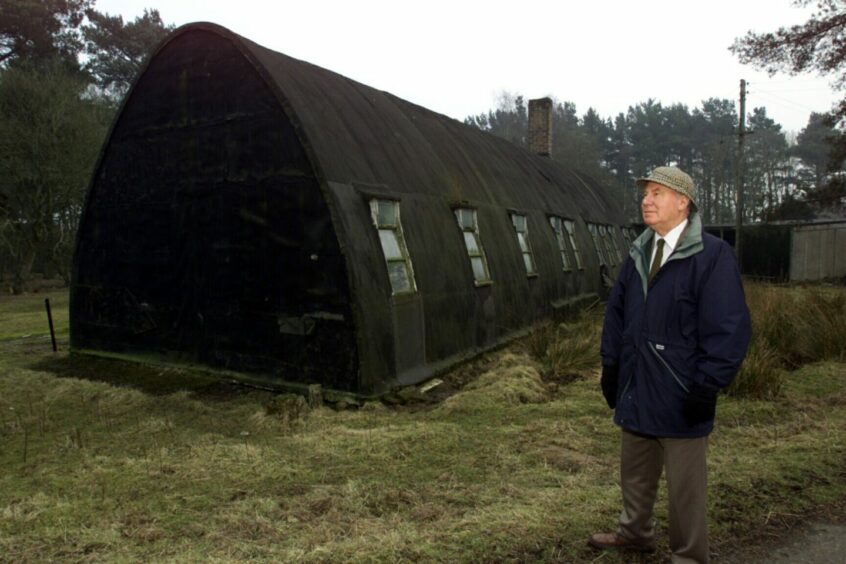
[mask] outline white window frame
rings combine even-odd
[[[525,215],[512,212],[510,213],[512,224],[514,228],[521,254],[523,263],[528,277],[537,277],[538,273],[529,237],[527,216]]]
[[[400,201],[382,198],[373,198],[369,201],[372,220],[377,232],[385,261],[387,274],[393,295],[416,293],[417,287],[411,257],[406,245],[401,223],[400,212]],[[398,264],[402,264],[408,286],[397,286],[395,279],[392,275],[392,271]],[[393,207],[394,222],[380,216],[380,205]]]
[[[592,239],[595,250],[600,262],[600,266],[607,265],[607,261],[605,256],[601,249],[601,245],[599,237],[599,226],[596,224],[588,223],[588,229]]]
[[[616,254],[614,254],[611,240],[612,236],[610,226],[599,224],[598,229],[603,248],[606,254],[607,261],[610,266],[614,266],[618,263]]]
[[[573,265],[569,256],[565,236],[569,234],[564,225],[564,219],[558,216],[550,216],[549,221],[555,235],[558,246],[561,256],[564,271],[569,272],[573,270]]]
[[[453,209],[457,223],[462,235],[468,255],[475,285],[479,286],[491,284],[492,280],[486,256],[481,241],[479,232],[477,210],[473,208],[463,207],[457,207]],[[475,265],[481,265],[482,273],[478,272]]]
[[[578,247],[575,236],[575,223],[573,220],[561,219],[567,232],[576,261],[577,268],[580,270],[584,270],[584,265],[582,259],[581,252]]]
[[[614,226],[609,226],[608,229],[609,233],[609,237],[616,255],[618,264],[623,262],[623,255],[619,244],[617,240],[616,233],[618,228]]]

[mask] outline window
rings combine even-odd
[[[598,228],[602,245],[609,265],[613,266],[618,262],[616,254],[613,250],[611,239],[612,239],[612,232],[610,226],[603,225],[599,225]]]
[[[536,276],[537,273],[531,248],[528,237],[527,221],[526,216],[517,214],[511,214],[512,223],[515,230],[522,255],[524,265],[528,276]]]
[[[583,265],[581,256],[580,251],[576,243],[575,234],[575,225],[573,221],[564,219],[563,222],[565,228],[568,234],[571,245],[576,261],[578,269],[583,269]]]
[[[416,288],[411,261],[404,239],[400,221],[399,201],[376,199],[372,199],[370,203],[371,215],[378,232],[383,253],[386,261],[388,273],[393,294],[415,292]]]
[[[617,258],[617,262],[620,263],[623,261],[623,255],[620,248],[615,232],[615,228],[613,226],[609,226],[608,229],[609,234],[609,238],[612,244],[615,254]]]
[[[630,227],[626,227],[622,229],[626,235],[627,240],[629,245],[632,245],[639,235],[634,228]]]
[[[567,247],[566,241],[569,234],[565,230],[564,224],[566,221],[559,217],[555,216],[551,216],[549,219],[553,230],[555,234],[562,260],[564,271],[572,271],[573,267],[566,247]]]
[[[623,233],[623,238],[626,243],[626,244],[630,246],[633,242],[633,238],[631,237],[631,233],[629,228],[627,227],[621,227],[622,235]]]
[[[476,210],[468,208],[457,208],[454,210],[457,221],[462,233],[470,261],[476,285],[480,285],[491,281],[490,275],[486,259],[479,235]]]
[[[598,225],[590,223],[588,223],[588,229],[591,235],[595,250],[599,259],[600,265],[606,265],[608,261],[607,261],[601,248]]]

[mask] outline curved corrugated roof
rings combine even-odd
[[[268,49],[215,24],[203,22],[185,25],[177,30],[170,41],[180,34],[198,30],[214,32],[237,43],[271,82],[289,112],[289,117],[301,126],[301,138],[310,150],[313,163],[325,181],[348,183],[352,181],[390,186],[392,191],[444,197],[445,192],[452,199],[569,214],[576,210],[587,221],[608,222],[610,213],[615,224],[624,222],[617,206],[595,182],[577,173],[575,167],[569,167],[534,154],[505,140],[320,67]]]

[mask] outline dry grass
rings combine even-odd
[[[753,334],[749,352],[734,383],[728,389],[728,394],[752,398],[767,399],[778,396],[781,390],[786,370],[791,370],[808,363],[830,360],[843,361],[846,357],[846,292],[843,288],[825,287],[814,287],[809,289],[775,286],[757,283],[746,283],[746,293],[753,324]]]
[[[518,346],[480,359],[473,375],[462,366],[456,393],[435,407],[411,411],[370,403],[355,411],[314,410],[264,392],[225,387],[176,371],[129,369],[120,363],[51,361],[48,341],[41,336],[0,343],[0,561],[290,561],[319,562],[590,561],[597,556],[584,546],[588,533],[613,527],[619,508],[617,481],[618,433],[599,394],[595,361],[564,385]],[[718,407],[718,427],[711,439],[711,529],[715,550],[723,551],[767,523],[846,497],[846,365],[832,362],[803,367],[786,375],[781,394],[772,401],[723,398]],[[658,504],[658,523],[665,543],[666,511]],[[640,561],[662,562],[664,552]],[[133,379],[144,383],[142,389],[126,385]]]
[[[559,382],[571,380],[586,370],[596,367],[599,356],[599,340],[601,332],[601,322],[602,308],[596,307],[582,313],[574,319],[565,323],[546,323],[537,328],[527,337],[521,343],[524,350],[541,364],[541,369],[546,376]]]

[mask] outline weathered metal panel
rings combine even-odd
[[[846,278],[846,223],[835,230],[834,259],[834,272],[833,276],[841,278]]]
[[[791,280],[798,281],[811,281],[846,277],[846,223],[830,223],[826,224],[793,227],[791,253]]]

